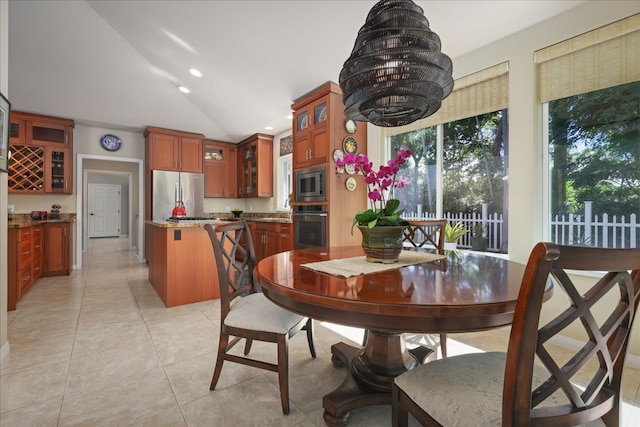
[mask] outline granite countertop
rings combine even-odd
[[[230,221],[236,220],[236,218],[226,215],[222,215],[218,217],[216,216],[206,220],[189,222],[174,222],[162,220],[158,221],[148,220],[144,222],[153,226],[165,228],[174,228],[178,227],[182,228],[189,227],[200,227],[208,223],[215,224],[226,223]],[[292,221],[289,215],[283,216],[284,215],[274,216],[262,216],[265,214],[258,214],[256,215],[243,215],[237,220],[243,220],[257,222],[277,223],[286,224],[291,224]]]
[[[71,223],[76,222],[76,213],[62,213],[58,214],[59,218],[54,219],[38,220],[33,220],[28,214],[14,213],[8,215],[8,229],[18,229],[40,224],[55,223]]]
[[[55,223],[68,223],[75,222],[75,218],[62,218],[58,219],[36,220],[23,220],[21,219],[8,221],[8,229],[18,229],[40,224]]]

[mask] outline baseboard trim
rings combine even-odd
[[[10,346],[9,341],[6,341],[0,349],[0,362],[3,362],[8,355],[10,351]]]
[[[550,343],[556,345],[560,347],[564,347],[572,350],[577,351],[582,348],[583,342],[572,338],[561,336],[556,336],[547,341]],[[626,356],[625,365],[635,369],[640,369],[640,356],[633,355],[627,352]]]

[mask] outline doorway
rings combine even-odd
[[[77,212],[76,216],[75,253],[76,264],[74,268],[82,268],[83,252],[87,250],[88,232],[88,217],[87,210],[88,192],[87,169],[94,170],[129,173],[130,190],[129,195],[130,204],[128,209],[129,223],[129,238],[131,242],[131,249],[137,251],[137,256],[140,263],[146,262],[144,247],[144,214],[144,187],[144,160],[136,158],[115,157],[98,155],[77,154],[76,181],[78,188],[76,206]]]
[[[121,204],[122,189],[121,185],[88,183],[88,238],[105,237],[117,237],[121,235]]]

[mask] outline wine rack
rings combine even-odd
[[[71,194],[73,190],[71,176],[73,147],[72,143],[74,122],[71,120],[16,111],[12,111],[10,118],[9,137],[12,156],[9,162],[8,187],[8,193],[62,193]]]
[[[11,166],[8,176],[8,187],[13,192],[44,192],[44,175],[45,151],[44,147],[34,146],[11,145]]]

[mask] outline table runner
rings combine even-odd
[[[406,266],[444,259],[446,256],[433,253],[428,253],[402,250],[398,261],[390,264],[374,263],[367,262],[364,256],[340,259],[303,264],[300,266],[310,269],[336,276],[348,277],[379,272],[387,270],[396,269]]]

